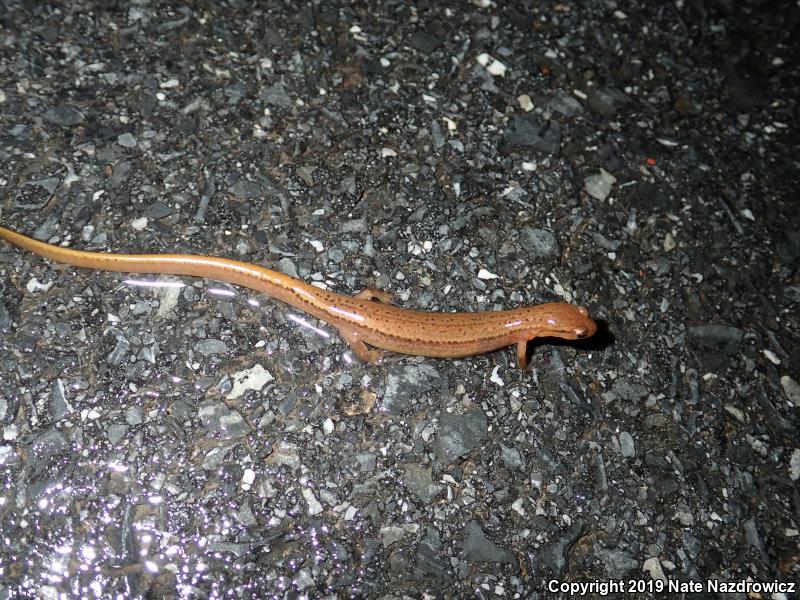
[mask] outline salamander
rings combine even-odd
[[[407,309],[392,305],[391,294],[370,287],[351,297],[316,287],[296,278],[257,265],[224,258],[182,254],[122,254],[81,251],[44,243],[0,226],[0,237],[23,249],[55,261],[79,267],[113,272],[157,273],[208,278],[246,287],[266,294],[332,325],[360,358],[368,362],[377,362],[381,354],[378,349],[413,355],[448,358],[473,356],[516,344],[517,363],[522,370],[528,366],[527,345],[532,339],[546,337],[578,340],[593,336],[598,328],[585,307],[562,303],[548,303],[499,311],[463,312],[431,312]]]

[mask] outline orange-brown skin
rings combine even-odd
[[[375,363],[381,354],[370,346],[401,353],[434,357],[463,357],[481,354],[516,343],[518,364],[523,369],[527,367],[527,343],[535,338],[552,337],[573,340],[591,337],[596,331],[597,325],[589,316],[586,308],[562,303],[551,303],[502,311],[447,313],[410,310],[390,305],[391,295],[380,290],[368,289],[352,297],[317,288],[302,281],[260,266],[223,258],[176,254],[116,254],[79,251],[43,243],[0,226],[0,236],[12,244],[55,261],[80,267],[116,272],[159,273],[203,277],[239,285],[262,292],[331,324],[363,360]]]

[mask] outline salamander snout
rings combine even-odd
[[[587,337],[588,333],[588,332],[587,328],[583,327],[577,327],[573,330],[575,335],[577,339],[579,339]]]

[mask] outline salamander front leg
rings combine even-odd
[[[391,293],[375,288],[365,288],[365,289],[356,294],[355,297],[361,299],[375,301],[387,304],[392,303],[393,299],[393,295]]]
[[[340,329],[340,334],[344,340],[348,343],[359,358],[368,363],[376,363],[380,361],[382,354],[379,350],[369,347],[363,340],[359,338],[358,334],[354,332],[350,332]]]
[[[529,363],[528,356],[528,342],[531,340],[525,340],[517,343],[517,360],[519,368],[523,370],[527,369]]]

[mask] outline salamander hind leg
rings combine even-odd
[[[366,288],[354,296],[360,299],[375,301],[388,304],[393,302],[393,296],[391,293],[375,288]]]
[[[529,363],[528,356],[528,339],[523,341],[519,342],[518,341],[516,351],[518,364],[519,368],[523,370],[527,369]]]
[[[340,334],[344,340],[348,343],[359,358],[368,363],[375,363],[379,362],[382,356],[382,352],[374,348],[370,348],[362,339],[360,339],[357,333],[347,331],[340,329]]]

